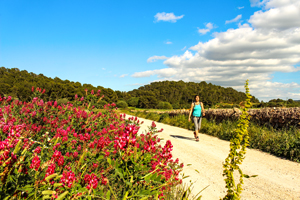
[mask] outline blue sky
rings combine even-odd
[[[122,91],[128,91],[149,83],[153,81],[178,80],[198,82],[204,81],[227,87],[232,87],[240,91],[244,91],[243,86],[246,79],[250,80],[250,92],[261,100],[266,101],[275,98],[285,98],[300,99],[300,75],[299,71],[300,55],[300,0],[268,0],[260,1],[256,0],[200,1],[158,1],[154,0],[144,1],[72,0],[55,0],[49,1],[27,0],[0,0],[0,65],[9,68],[17,68],[38,74],[42,73],[47,77],[66,79]]]

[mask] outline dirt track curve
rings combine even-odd
[[[159,133],[159,137],[164,139],[163,143],[168,140],[171,140],[173,147],[173,157],[178,159],[184,163],[183,174],[191,176],[183,182],[194,182],[193,194],[197,194],[199,191],[208,186],[202,193],[202,200],[217,200],[225,196],[225,183],[222,174],[223,169],[222,164],[229,152],[229,142],[204,134],[199,134],[200,142],[195,142],[192,131],[156,122],[158,129],[164,128],[163,132]],[[295,162],[279,158],[257,150],[247,149],[246,157],[241,167],[244,173],[248,175],[259,175],[256,177],[248,179],[244,179],[243,191],[241,197],[244,200],[293,200],[300,199],[300,164]],[[145,123],[141,125],[139,133],[146,132],[153,121],[140,118]],[[192,164],[189,166],[186,164]],[[199,173],[195,171],[197,169]]]

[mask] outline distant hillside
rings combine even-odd
[[[104,100],[108,102],[116,102],[118,99],[117,93],[111,89],[100,86],[95,87],[90,84],[82,84],[78,82],[74,82],[67,80],[62,80],[57,77],[53,79],[45,76],[42,74],[37,75],[31,72],[30,73],[25,70],[20,71],[18,68],[14,68],[10,69],[9,68],[1,67],[0,70],[0,96],[9,95],[16,98],[20,99],[22,101],[28,101],[29,97],[32,93],[31,90],[32,86],[41,88],[46,90],[46,93],[42,97],[46,100],[56,100],[65,98],[69,100],[69,101],[73,101],[76,93],[80,97],[85,94],[85,89],[88,89],[88,91],[94,90],[96,94],[97,90],[101,90],[101,94],[104,94],[105,96]]]
[[[194,98],[195,95],[200,95],[200,100],[207,106],[211,106],[221,102],[223,103],[238,104],[246,99],[245,93],[236,91],[232,88],[226,88],[209,83],[203,82],[199,83],[178,81],[164,81],[160,82],[154,82],[148,85],[146,85],[127,93],[133,97],[139,97],[140,103],[140,107],[144,104],[140,101],[145,101],[145,105],[147,108],[147,104],[152,104],[148,106],[153,108],[153,104],[157,104],[157,102],[162,101],[168,102],[175,108],[185,108],[189,107]],[[251,102],[260,102],[254,96]]]
[[[22,101],[28,101],[29,97],[32,93],[31,90],[32,86],[41,88],[46,90],[46,93],[41,97],[47,100],[58,100],[66,98],[66,101],[73,101],[76,93],[80,97],[85,95],[85,89],[96,91],[101,90],[101,94],[105,96],[103,100],[108,103],[123,101],[122,105],[126,105],[143,108],[188,108],[193,99],[196,94],[200,95],[200,99],[205,105],[210,107],[218,103],[238,104],[246,99],[245,93],[236,91],[232,88],[226,88],[209,83],[203,82],[199,83],[178,81],[179,82],[171,81],[156,82],[149,84],[128,92],[115,91],[109,88],[105,88],[101,86],[96,87],[90,84],[82,84],[78,82],[74,82],[67,80],[62,80],[57,77],[53,79],[40,74],[39,75],[16,68],[8,69],[10,68],[0,67],[0,96],[9,95],[19,99]],[[252,98],[252,102],[259,102],[256,98]]]

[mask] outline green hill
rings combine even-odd
[[[132,97],[139,97],[139,106],[142,107],[147,107],[148,103],[152,104],[148,107],[153,107],[152,102],[156,103],[160,101],[168,102],[175,108],[188,108],[193,100],[195,95],[199,95],[201,100],[204,104],[209,107],[218,103],[238,104],[246,99],[245,93],[236,91],[232,88],[226,88],[208,83],[203,81],[199,83],[178,81],[164,81],[160,82],[154,82],[148,85],[146,85],[132,91],[128,92]],[[254,102],[260,102],[254,96],[252,100]]]
[[[96,91],[101,90],[101,94],[105,96],[103,100],[108,103],[124,101],[130,106],[145,108],[182,108],[188,108],[193,99],[196,94],[200,95],[200,99],[205,105],[210,107],[219,103],[238,104],[246,99],[245,93],[236,91],[232,88],[226,88],[209,83],[203,82],[199,83],[178,81],[170,81],[154,82],[128,92],[115,91],[109,88],[105,88],[101,86],[96,87],[90,84],[82,84],[78,82],[74,82],[67,80],[62,80],[57,77],[53,79],[40,74],[39,75],[15,68],[9,69],[10,68],[0,67],[0,96],[8,95],[21,100],[22,101],[28,101],[31,94],[31,90],[32,86],[41,88],[47,90],[43,96],[43,100],[53,100],[66,99],[66,101],[73,101],[76,93],[80,98],[85,93],[85,89]],[[252,102],[260,102],[255,98],[253,98]]]

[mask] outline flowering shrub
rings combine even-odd
[[[135,118],[125,119],[125,115],[117,115],[115,104],[106,104],[101,112],[92,105],[101,100],[100,92],[88,94],[86,98],[75,96],[75,102],[59,105],[54,101],[44,102],[40,97],[45,91],[39,88],[31,88],[35,96],[30,102],[13,101],[10,97],[0,97],[0,199],[61,199],[65,198],[72,199],[139,199],[144,198],[163,199],[165,194],[171,187],[181,183],[179,175],[183,165],[172,159],[172,144],[168,140],[164,146],[157,144],[160,140],[156,134],[158,130],[153,122],[147,134],[137,135],[140,122]]]

